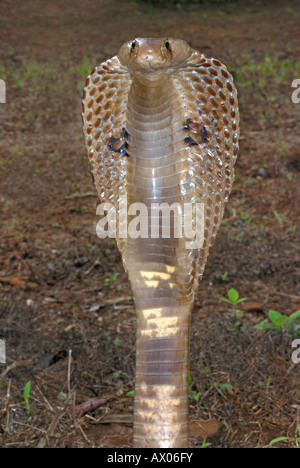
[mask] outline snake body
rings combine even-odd
[[[179,214],[174,211],[169,236],[158,235],[153,239],[146,228],[146,235],[121,237],[117,232],[116,242],[122,257],[123,264],[131,283],[137,315],[135,395],[134,400],[134,447],[188,447],[188,370],[190,318],[196,293],[230,193],[234,176],[234,164],[238,153],[239,121],[237,95],[231,74],[222,63],[191,48],[185,41],[171,38],[150,39],[138,38],[123,45],[117,55],[96,67],[89,76],[84,89],[83,108],[84,134],[93,177],[100,201],[108,202],[121,214],[124,207],[120,201],[125,195],[128,207],[140,202],[149,209],[139,215],[140,230],[151,223],[161,228],[166,221],[162,211],[150,217],[150,208],[153,203],[181,204],[192,203],[193,207],[204,206],[202,225],[203,242],[199,248],[187,248],[187,238],[175,236],[174,221]],[[193,208],[191,218],[196,233],[199,228],[197,222],[198,208]]]

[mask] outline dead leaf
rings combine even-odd
[[[94,398],[82,403],[75,406],[69,406],[68,411],[78,415],[86,413],[95,411],[97,408],[105,404],[109,399],[101,398]]]
[[[244,303],[242,307],[243,307],[243,311],[248,312],[263,312],[263,307],[261,303],[257,302],[252,302],[248,301]]]
[[[222,423],[218,421],[214,420],[196,420],[194,421],[190,421],[189,425],[190,433],[190,437],[193,438],[199,437],[204,438],[215,436],[222,426]]]

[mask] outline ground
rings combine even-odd
[[[265,447],[277,437],[290,437],[274,446],[292,447],[296,445],[297,426],[300,422],[300,365],[292,361],[292,342],[300,334],[295,320],[290,327],[256,328],[273,309],[288,317],[300,308],[299,271],[300,104],[292,102],[292,81],[300,77],[300,49],[299,36],[300,10],[298,1],[252,1],[203,5],[156,7],[142,2],[31,0],[14,2],[2,0],[0,6],[0,78],[6,81],[6,104],[0,104],[0,253],[0,338],[6,341],[7,363],[0,365],[0,447],[131,447],[135,354],[135,314],[129,283],[113,240],[100,241],[95,234],[97,200],[86,159],[81,120],[81,95],[85,77],[95,65],[115,54],[122,43],[135,37],[172,36],[185,39],[192,46],[226,63],[234,76],[239,95],[241,122],[240,148],[233,191],[201,284],[192,319],[190,367],[191,447]],[[235,307],[221,300],[232,287],[247,300]]]

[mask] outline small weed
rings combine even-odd
[[[266,448],[270,448],[273,445],[279,442],[286,441],[291,441],[295,442],[295,444],[294,448],[299,448],[300,446],[300,424],[298,424],[297,427],[297,433],[298,437],[286,437],[284,436],[278,437],[272,440],[266,447]]]
[[[192,373],[189,373],[188,378],[188,382],[189,394],[195,401],[199,401],[200,393],[195,391],[192,387],[193,387],[193,380],[191,374]]]
[[[17,237],[19,240],[23,240],[24,238],[24,234],[18,230],[16,230],[15,233]]]
[[[29,417],[32,413],[31,408],[29,403],[29,399],[31,388],[31,381],[28,381],[25,386],[24,389],[24,402],[27,414]]]
[[[237,306],[238,304],[247,300],[247,298],[240,298],[237,290],[233,288],[232,288],[228,290],[227,294],[228,298],[221,297],[220,300],[221,300],[228,303],[232,306],[232,315],[236,317],[240,317],[243,315],[243,311],[237,310]]]
[[[18,144],[16,144],[16,146],[15,144],[11,150],[11,152],[13,155],[22,156],[23,154],[23,150],[21,149],[20,148]]]
[[[273,212],[274,216],[280,225],[283,225],[285,221],[286,221],[287,215],[286,213],[278,213],[275,209]]]
[[[272,377],[268,376],[270,377],[268,377],[266,382],[262,381],[260,381],[259,380],[258,385],[262,387],[269,388],[270,385],[272,380]]]
[[[68,395],[64,392],[60,392],[58,396],[59,400],[63,401],[67,401],[68,397]]]
[[[116,348],[118,349],[119,345],[119,338],[117,338],[119,337],[115,338],[113,342]]]
[[[106,383],[110,383],[117,380],[120,376],[120,373],[116,371],[109,377],[108,377],[104,380]]]
[[[295,74],[297,65],[297,63],[292,63],[289,59],[279,60],[277,57],[266,54],[263,61],[257,62],[250,60],[248,55],[244,53],[243,61],[234,71],[234,79],[240,85],[238,86],[249,87],[258,86],[259,90],[264,90],[269,85],[270,81],[280,84],[284,82],[288,73]],[[271,102],[275,101],[279,97],[271,94],[267,99]]]
[[[228,272],[227,271],[223,274],[222,275],[222,280],[225,281],[226,280],[228,276]]]
[[[200,448],[205,448],[211,446],[211,443],[207,442],[206,441],[206,436],[203,440]]]
[[[277,152],[283,153],[287,153],[289,151],[290,145],[284,141],[281,141],[278,145],[277,150],[279,151]]]
[[[286,333],[290,336],[296,333],[300,336],[300,309],[289,315],[284,315],[279,312],[271,309],[268,313],[268,318],[253,327],[260,330],[272,329]]]
[[[112,287],[114,282],[116,279],[120,274],[121,273],[114,273],[114,274],[104,280],[104,282],[105,286],[109,286]]]

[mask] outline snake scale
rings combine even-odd
[[[137,319],[136,340],[136,365],[134,407],[133,447],[189,447],[188,419],[188,376],[190,319],[196,292],[217,233],[231,189],[234,177],[234,165],[238,153],[239,117],[237,94],[231,74],[221,62],[191,48],[185,41],[173,38],[137,38],[124,44],[117,55],[96,67],[87,78],[83,99],[83,123],[86,147],[96,189],[101,202],[109,202],[119,215],[128,207],[142,205],[150,209],[139,213],[139,230],[149,235],[124,236],[116,234],[116,242],[132,287]],[[149,222],[161,228],[166,220],[162,210],[150,216],[149,211],[154,202],[168,206],[189,204],[193,207],[190,215],[195,235],[201,229],[202,241],[198,248],[187,248],[187,236],[175,236],[175,220],[183,212],[170,210],[170,235],[151,236],[147,227]],[[205,208],[198,212],[198,206]]]

